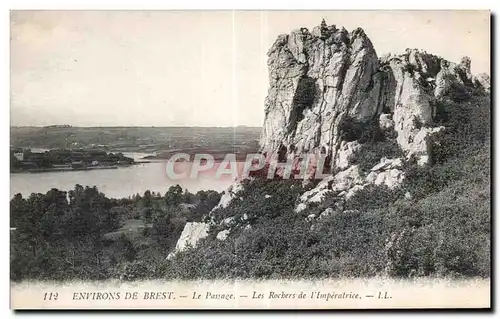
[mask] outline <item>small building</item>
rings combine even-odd
[[[24,160],[24,153],[20,152],[21,153],[14,153],[14,156],[17,160],[22,161]]]

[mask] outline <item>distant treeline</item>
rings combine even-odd
[[[44,128],[70,128],[73,126],[66,124],[62,124],[64,125],[52,125],[44,126]]]
[[[102,166],[111,165],[116,165],[133,164],[135,160],[125,156],[121,153],[109,153],[103,150],[63,149],[58,149],[41,152],[33,152],[29,149],[25,150],[21,149],[11,149],[10,154],[10,164],[11,170],[18,170],[36,168],[52,168],[56,165],[71,165],[81,167],[96,165]]]

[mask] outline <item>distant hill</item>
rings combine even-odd
[[[118,151],[160,152],[174,149],[191,149],[200,147],[219,150],[232,150],[236,145],[240,149],[256,150],[261,128],[257,127],[125,127],[74,127],[63,125],[56,125],[45,127],[11,127],[11,134],[10,139],[11,147],[20,148],[100,148]]]

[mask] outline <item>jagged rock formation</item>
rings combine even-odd
[[[351,32],[333,25],[329,26],[324,22],[310,32],[304,27],[279,36],[268,53],[269,78],[270,86],[265,103],[265,120],[260,142],[263,153],[284,155],[302,153],[322,152],[327,154],[327,164],[333,169],[346,169],[362,147],[364,133],[374,129],[394,130],[397,134],[397,143],[408,158],[415,156],[422,165],[428,162],[434,136],[445,128],[432,125],[436,112],[436,101],[446,96],[450,90],[458,90],[466,94],[475,89],[489,90],[488,78],[483,76],[476,78],[470,73],[470,58],[465,58],[457,65],[441,58],[416,49],[409,49],[401,55],[388,55],[379,59],[370,40],[363,30],[358,28]]]
[[[334,156],[329,160],[334,163],[342,141],[350,138],[343,135],[345,126],[350,124],[361,126],[369,124],[378,113],[381,78],[377,56],[371,42],[362,29],[356,29],[350,34],[343,28],[338,29],[334,26],[323,25],[314,29],[311,34],[306,28],[295,30],[289,35],[280,35],[269,51],[268,59],[270,88],[265,103],[265,119],[261,141],[262,151],[269,155],[285,148],[287,152],[310,152],[321,147]]]
[[[397,55],[389,54],[379,58],[369,38],[360,27],[349,33],[346,29],[323,23],[310,31],[304,27],[279,36],[268,52],[269,81],[270,85],[265,104],[265,118],[260,143],[262,152],[269,159],[275,155],[283,161],[286,156],[297,157],[302,154],[325,154],[327,169],[332,174],[322,180],[312,189],[302,194],[296,204],[295,211],[299,213],[307,209],[309,205],[321,202],[329,195],[333,198],[332,205],[319,214],[309,214],[305,219],[311,221],[344,211],[344,203],[357,192],[370,185],[383,186],[394,189],[402,185],[405,175],[403,167],[407,160],[416,159],[419,165],[429,164],[433,148],[445,128],[436,124],[439,103],[454,97],[466,97],[477,91],[490,92],[490,77],[483,74],[476,77],[471,74],[469,58],[465,57],[457,64],[418,49],[408,49],[402,54]],[[205,230],[215,223],[212,217],[210,223],[195,226],[188,222],[177,245],[176,251],[183,250],[188,242],[194,246],[198,240],[209,235]],[[376,135],[384,144],[398,147],[397,154],[381,155],[367,169],[362,156],[374,143]],[[237,194],[242,188],[242,184],[238,183],[226,191],[209,217],[220,208],[225,208],[235,199],[239,198]],[[225,241],[236,221],[229,217],[216,224],[226,227],[215,238]],[[306,174],[311,178],[315,175],[313,171]],[[273,194],[264,196],[263,200],[271,198]],[[405,196],[411,199],[411,194],[407,192]]]
[[[269,78],[270,86],[265,103],[265,120],[260,142],[263,153],[269,157],[277,154],[283,160],[286,155],[293,157],[301,153],[325,153],[330,172],[339,172],[335,175],[325,178],[313,189],[302,195],[296,208],[297,213],[303,210],[311,203],[321,202],[327,194],[333,195],[341,203],[369,184],[384,185],[392,189],[401,185],[405,177],[402,167],[404,161],[415,158],[420,166],[429,163],[432,149],[444,127],[435,125],[439,102],[458,94],[465,98],[476,90],[490,92],[489,77],[484,75],[475,78],[470,71],[471,60],[466,56],[457,64],[418,49],[408,49],[403,54],[395,55],[391,54],[378,58],[373,45],[363,30],[359,28],[350,33],[333,25],[329,26],[323,21],[321,25],[313,29],[312,33],[303,28],[292,31],[290,35],[280,35],[268,53]],[[395,143],[401,152],[401,158],[388,159],[380,155],[380,163],[368,171],[363,171],[355,164],[377,133],[383,140]]]
[[[491,90],[490,76],[488,74],[482,73],[480,74],[478,74],[475,78],[476,83],[477,81],[477,85],[478,85],[484,88],[485,92],[489,94]]]

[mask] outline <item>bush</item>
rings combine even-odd
[[[395,201],[403,195],[401,189],[391,190],[387,186],[383,185],[378,186],[371,184],[366,186],[361,190],[357,192],[350,198],[346,202],[344,206],[344,210],[358,210],[364,212],[369,211],[373,211],[380,208],[389,206]]]
[[[302,181],[291,179],[286,180],[278,179],[271,180],[264,178],[257,178],[253,180],[245,180],[243,183],[243,190],[236,194],[236,198],[232,200],[229,206],[225,208],[216,210],[213,215],[217,223],[228,217],[233,217],[237,220],[241,220],[246,215],[251,220],[259,219],[261,221],[267,221],[282,215],[286,212],[294,209],[298,196],[303,192]]]
[[[385,157],[388,158],[397,158],[404,157],[404,153],[394,139],[386,139],[379,141],[368,141],[362,144],[360,151],[356,155],[352,163],[359,165],[361,170],[368,171],[377,164],[380,163],[381,158]]]
[[[155,270],[151,264],[141,261],[135,261],[133,262],[127,263],[122,266],[118,270],[115,276],[121,280],[125,281],[129,281],[145,279],[149,277]]]

